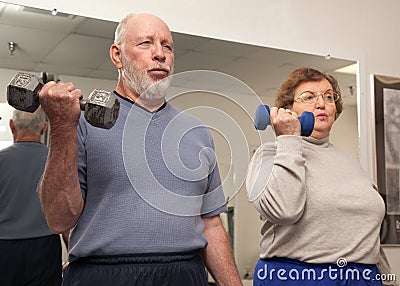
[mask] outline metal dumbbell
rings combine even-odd
[[[269,105],[259,105],[256,110],[254,124],[256,129],[259,130],[264,130],[268,127],[267,126],[271,124],[270,117],[270,110],[268,106]],[[297,118],[299,119],[301,126],[301,136],[310,136],[313,131],[314,127],[314,115],[310,112],[305,111],[301,115],[301,116]]]
[[[89,95],[87,100],[81,99],[80,102],[81,110],[85,111],[84,116],[87,122],[93,126],[106,129],[111,128],[115,123],[118,116],[120,104],[117,98],[110,92],[103,90],[96,89]],[[14,76],[7,87],[7,100],[9,104],[16,109],[28,112],[33,112],[40,106],[39,97],[39,93],[43,86],[44,85],[41,79],[35,75],[21,72]]]

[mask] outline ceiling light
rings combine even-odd
[[[358,68],[358,64],[356,63],[349,65],[335,70],[335,72],[341,73],[352,74],[356,75],[357,73]]]
[[[10,41],[9,43],[8,41],[9,51],[10,55],[13,55],[16,47],[18,45],[14,42]]]

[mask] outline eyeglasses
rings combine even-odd
[[[332,104],[339,100],[340,96],[335,92],[332,90],[328,90],[323,93],[314,92],[308,91],[303,92],[297,99],[298,102],[301,102],[307,104],[315,104],[318,100],[318,99],[320,95],[324,99],[325,103]]]

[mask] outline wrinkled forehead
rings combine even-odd
[[[127,25],[127,36],[128,38],[132,37],[136,38],[141,37],[147,37],[149,36],[154,37],[171,42],[173,41],[170,29],[164,21],[157,17],[153,15],[149,14],[137,14],[128,20]]]

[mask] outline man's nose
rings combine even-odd
[[[166,59],[165,53],[162,45],[160,44],[155,44],[153,48],[153,59],[162,62],[164,62]]]

